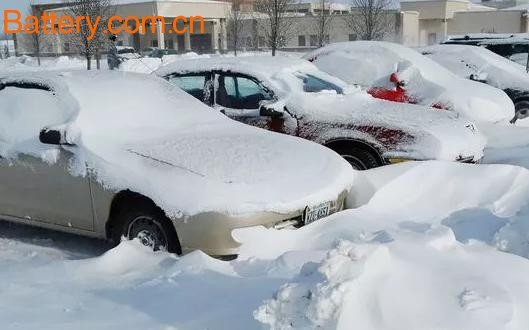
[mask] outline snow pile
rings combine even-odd
[[[119,67],[119,71],[129,72],[142,73],[149,74],[156,70],[162,63],[162,60],[158,58],[154,58],[144,57],[145,58],[130,59],[121,63]]]
[[[395,84],[390,82],[391,73],[397,73],[401,80],[406,82],[406,91],[421,104],[431,106],[435,104],[443,104],[471,119],[476,121],[495,122],[507,122],[514,116],[514,105],[505,93],[489,86],[460,78],[430,59],[426,58],[416,51],[400,45],[384,42],[372,42],[361,41],[331,44],[306,55],[305,58],[312,60],[319,68],[352,84],[358,84],[364,87],[381,87],[394,88]]]
[[[22,56],[20,57],[13,57],[3,60],[0,59],[0,72],[19,71],[43,71],[66,70],[86,70],[86,60],[79,58],[65,56],[61,56],[56,58],[42,58],[40,67],[36,58],[27,56]],[[102,65],[106,68],[106,61],[102,60]],[[93,64],[95,67],[95,60]]]
[[[389,235],[387,243],[356,244],[348,241],[341,241],[320,264],[306,264],[292,282],[282,285],[274,299],[266,301],[254,314],[256,319],[273,329],[400,329],[404,330],[417,329],[491,329],[524,329],[529,323],[529,317],[524,313],[517,313],[529,304],[529,282],[512,274],[523,274],[529,270],[529,264],[513,256],[503,255],[479,244],[464,245],[456,241],[451,231],[445,228],[439,228],[422,233],[409,232]],[[494,272],[489,268],[494,264]]]
[[[359,197],[358,204],[367,203],[360,208],[347,211],[297,231],[272,234],[266,230],[240,230],[237,237],[243,242],[243,258],[259,258],[274,259],[293,252],[311,250],[318,255],[327,250],[327,256],[318,261],[312,260],[299,266],[300,271],[254,312],[256,319],[272,329],[454,329],[525,329],[529,324],[528,315],[516,312],[528,307],[529,281],[517,275],[526,272],[529,262],[519,257],[498,252],[494,248],[528,257],[529,235],[527,196],[529,192],[529,172],[524,169],[502,165],[473,167],[464,165],[430,162],[421,164],[406,164],[364,172],[357,182],[357,190],[350,193]]]
[[[243,243],[243,253],[237,261],[222,262],[197,251],[180,258],[161,252],[150,252],[136,241],[126,241],[98,258],[99,247],[78,238],[69,243],[57,233],[52,240],[39,239],[50,236],[49,232],[15,233],[16,240],[5,238],[13,229],[0,227],[0,280],[6,283],[0,301],[0,323],[3,329],[69,329],[74,324],[82,324],[83,328],[112,329],[123,327],[130,329],[241,329],[358,329],[373,330],[396,329],[408,330],[443,329],[526,330],[529,325],[529,315],[525,312],[529,307],[529,260],[498,251],[496,247],[524,255],[528,237],[526,201],[529,186],[527,170],[507,165],[474,166],[439,162],[425,162],[397,165],[364,172],[358,175],[354,193],[361,207],[345,211],[297,230],[269,230],[262,228],[250,228],[236,231],[236,238]]]

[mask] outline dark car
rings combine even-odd
[[[460,45],[477,46],[485,48],[501,56],[512,60],[519,55],[527,55],[529,51],[529,34],[470,34],[468,35],[451,37],[442,43],[448,45]],[[527,59],[525,63],[519,63],[527,66]]]

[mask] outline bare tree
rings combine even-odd
[[[328,41],[328,37],[330,30],[331,20],[333,19],[331,6],[331,2],[328,0],[319,0],[320,9],[317,13],[316,18],[317,24],[315,24],[318,47],[323,47]]]
[[[41,52],[44,46],[45,40],[45,35],[40,33],[32,33],[27,38],[28,45],[32,52],[33,56],[37,58],[38,66],[41,66]],[[28,16],[40,16],[40,12],[35,6],[36,2],[34,0],[30,2],[28,12]]]
[[[88,16],[93,21],[100,16],[100,21],[95,32],[91,31],[86,20],[80,24],[79,33],[73,33],[69,34],[67,39],[76,50],[86,58],[87,64],[87,70],[91,70],[91,61],[95,57],[97,65],[97,69],[100,69],[101,52],[103,48],[107,46],[109,42],[108,36],[104,32],[108,25],[108,21],[113,14],[114,8],[110,0],[75,0],[71,1],[67,0],[66,4],[72,17]]]
[[[227,19],[228,40],[230,45],[233,49],[236,57],[237,53],[240,43],[241,39],[241,35],[243,28],[243,15],[244,15],[241,11],[241,5],[243,2],[243,0],[232,0],[232,6],[230,10],[227,15]]]
[[[295,25],[292,21],[288,19],[289,14],[287,11],[294,2],[294,0],[256,0],[255,5],[256,10],[264,16],[264,20],[258,20],[260,21],[264,21],[265,29],[264,27],[266,41],[272,52],[272,56],[275,56],[277,49],[285,45],[287,41],[292,35],[294,33]]]
[[[9,58],[10,56],[9,45],[10,37],[8,34],[4,33],[3,32],[0,36],[1,37],[0,40],[3,40],[4,42],[0,44],[4,44],[3,49],[1,49],[2,53],[0,54],[0,58]]]
[[[391,0],[352,0],[352,11],[346,21],[350,29],[362,40],[371,40],[382,39],[389,31],[391,25],[389,19],[388,9],[391,4]]]

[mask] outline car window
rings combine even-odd
[[[343,94],[343,89],[340,87],[332,83],[317,77],[313,75],[307,74],[298,74],[298,78],[300,78],[303,82],[303,90],[308,93],[315,93],[320,92],[325,90],[334,91],[339,94]]]
[[[65,108],[64,105],[51,89],[34,84],[15,84],[0,85],[0,118],[0,149],[4,146],[21,142],[25,143],[32,142],[38,142],[38,137],[41,130],[46,127],[56,126],[63,123],[70,115],[70,109]]]
[[[169,77],[168,81],[173,84],[177,86],[188,93],[201,101],[204,101],[205,94],[206,74],[199,74],[201,75],[179,76],[173,76]]]
[[[232,109],[244,109],[253,110],[259,108],[261,101],[267,100],[271,100],[272,96],[255,80],[248,77],[231,75],[220,75],[219,77],[216,98],[217,104]]]

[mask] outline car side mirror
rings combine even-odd
[[[471,74],[469,78],[470,80],[483,83],[487,83],[488,75],[487,73],[480,73],[476,74]]]
[[[46,129],[41,130],[41,131],[39,135],[39,139],[41,143],[51,145],[73,145],[72,143],[68,142],[65,136],[64,132],[58,130],[48,129],[44,128]]]
[[[283,111],[279,111],[273,107],[273,104],[262,104],[260,107],[260,116],[269,117],[275,119],[279,119],[283,117],[284,113]]]

